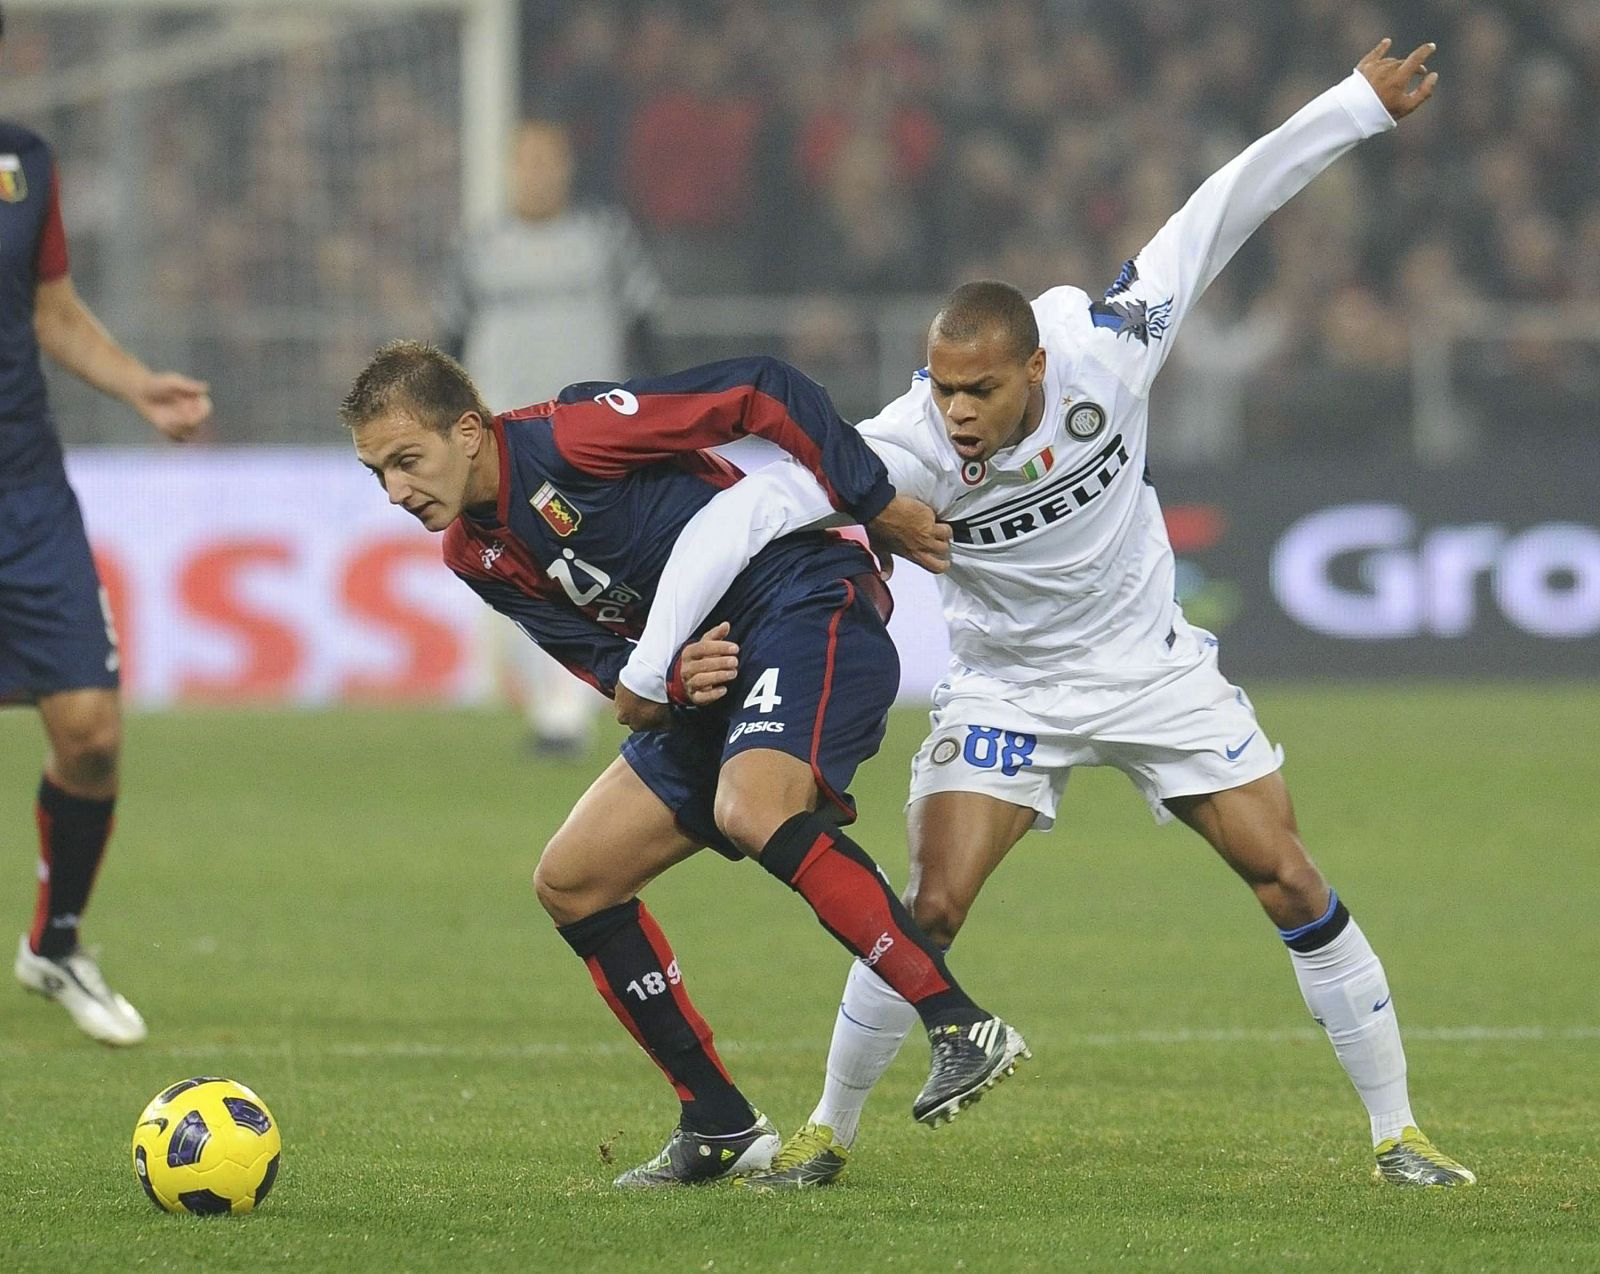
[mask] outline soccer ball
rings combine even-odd
[[[133,1171],[154,1205],[168,1212],[206,1215],[250,1212],[264,1200],[274,1183],[279,1169],[281,1141],[277,1124],[259,1097],[246,1086],[223,1078],[199,1077],[180,1081],[163,1090],[145,1107],[134,1130],[132,1145]]]

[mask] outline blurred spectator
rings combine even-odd
[[[1596,436],[1593,407],[1581,398],[1600,333],[1583,315],[1600,306],[1600,1],[1584,0],[860,0],[523,0],[523,102],[569,121],[575,198],[630,209],[676,295],[816,296],[848,301],[857,317],[895,295],[937,292],[964,278],[997,274],[1033,291],[1064,279],[1109,279],[1202,178],[1337,77],[1378,30],[1405,44],[1436,39],[1442,82],[1435,106],[1385,145],[1365,149],[1308,190],[1228,272],[1229,290],[1202,318],[1217,384],[1193,356],[1184,376],[1209,405],[1172,418],[1197,422],[1178,453],[1212,454],[1229,439],[1323,448],[1360,435],[1360,423],[1328,433],[1328,407],[1289,412],[1347,377],[1353,351],[1318,348],[1360,311],[1410,351],[1419,259],[1450,260],[1452,288],[1488,303],[1565,304],[1578,326],[1518,349],[1490,333],[1463,359],[1451,306],[1429,304],[1430,337],[1457,344],[1455,364],[1501,369],[1500,401],[1540,400],[1555,434]],[[94,108],[39,121],[57,139],[64,168],[107,174],[73,228],[85,288],[141,282],[167,305],[139,309],[158,336],[172,314],[205,310],[194,341],[248,383],[255,435],[309,428],[334,388],[272,374],[274,342],[321,366],[397,331],[441,266],[456,215],[455,27],[433,14],[311,42],[227,74],[197,75],[122,134]],[[11,69],[35,80],[87,61],[124,26],[29,13]],[[374,42],[411,44],[418,80],[369,57]],[[133,170],[157,207],[131,220],[118,197]],[[1271,320],[1283,324],[1259,359],[1239,345]],[[780,348],[801,320],[791,311],[756,343]],[[315,314],[321,326],[261,319],[276,306]],[[686,303],[674,328],[688,341],[697,311]],[[136,221],[143,266],[124,265]]]
[[[441,319],[442,344],[463,358],[493,410],[504,411],[544,401],[572,382],[621,379],[649,368],[653,317],[661,302],[661,284],[626,215],[614,208],[573,203],[574,158],[565,126],[549,121],[526,121],[512,140],[510,216],[464,237],[452,285],[447,289]],[[603,700],[498,616],[492,616],[512,691],[526,709],[531,747],[559,755],[586,756],[596,714]]]

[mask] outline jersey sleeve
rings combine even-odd
[[[761,549],[783,535],[809,528],[844,524],[849,518],[838,512],[814,477],[796,461],[777,461],[719,493],[691,519],[679,535],[661,575],[645,626],[619,677],[623,685],[644,699],[667,702],[667,686],[682,645],[694,638],[716,604]]]
[[[68,248],[61,211],[59,176],[52,159],[47,207],[37,246],[36,263],[36,277],[40,283],[51,282],[69,273]]]
[[[930,393],[925,372],[918,371],[910,390],[875,416],[861,422],[857,431],[884,465],[896,493],[920,500],[938,510],[939,471],[919,451],[919,442],[923,434],[923,424]]]
[[[459,570],[455,574],[495,610],[513,620],[529,638],[579,678],[609,696],[614,694],[617,678],[633,647],[631,642],[571,608],[540,599],[500,581],[480,578]]]
[[[1247,239],[1271,215],[1327,167],[1362,140],[1394,127],[1395,122],[1365,77],[1356,72],[1315,99],[1212,175],[1134,258],[1128,262],[1102,299],[1088,306],[1096,354],[1136,393],[1146,394],[1169,349],[1176,329],[1207,287]]]
[[[876,517],[896,494],[884,467],[852,426],[839,415],[824,389],[792,366],[771,357],[726,360],[658,378],[642,378],[615,384],[596,382],[568,387],[559,397],[551,418],[554,443],[564,459],[580,471],[605,480],[615,480],[635,468],[754,435],[776,444],[812,473],[834,506],[864,523]]]

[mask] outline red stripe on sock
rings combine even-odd
[[[798,880],[803,875],[819,856],[828,852],[833,849],[835,843],[832,838],[823,833],[819,835],[794,872],[794,879]]]
[[[693,1096],[672,1074],[657,1055],[651,1050],[630,1014],[613,991],[597,957],[589,956],[584,962],[600,995],[617,1018],[670,1082],[681,1101],[693,1101]]]
[[[846,597],[844,602],[832,617],[829,627],[824,676],[816,713],[809,762],[820,791],[844,813],[846,821],[854,821],[854,811],[826,781],[819,762],[819,757],[826,712],[831,692],[839,626],[845,612],[855,600],[856,590],[849,580],[845,580]]]
[[[844,938],[887,984],[913,1005],[933,994],[949,990],[951,986],[922,947],[904,933],[893,918],[884,882],[877,874],[834,849],[828,839],[820,836],[795,876],[794,885],[830,929]],[[890,940],[888,948],[877,950],[884,937]]]
[[[714,1047],[711,1028],[694,1007],[683,984],[681,974],[675,981],[670,972],[676,964],[676,958],[665,936],[646,907],[641,901],[638,911],[639,924],[658,959],[674,1000],[705,1052],[723,1078],[731,1084],[732,1080]]]

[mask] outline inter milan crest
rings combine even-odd
[[[27,195],[26,177],[19,156],[15,154],[0,154],[0,200],[14,203],[23,201]]]
[[[983,482],[986,476],[986,463],[981,461],[968,461],[962,467],[960,474],[962,482],[968,486],[976,486]]]
[[[1066,430],[1072,436],[1080,440],[1088,440],[1094,438],[1104,429],[1106,422],[1106,414],[1101,406],[1093,402],[1083,402],[1069,409],[1066,419]]]
[[[946,738],[936,744],[931,754],[931,762],[936,765],[945,765],[954,760],[960,750],[960,744],[954,739]]]

